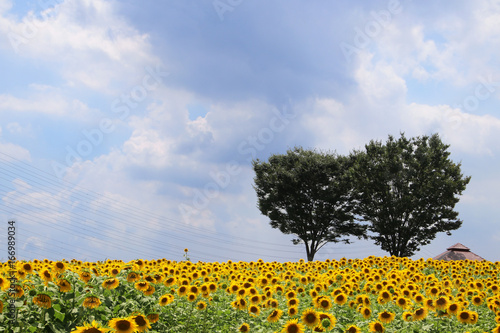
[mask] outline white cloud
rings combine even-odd
[[[139,79],[145,65],[159,63],[158,59],[151,55],[148,35],[139,33],[115,12],[116,3],[108,1],[90,0],[84,1],[66,1],[44,11],[41,17],[31,12],[19,21],[9,16],[0,16],[0,32],[9,37],[11,46],[20,56],[42,60],[51,65],[53,69],[60,72],[67,81],[67,85],[82,84],[92,89],[104,92],[113,91],[113,84],[120,83],[133,83]]]
[[[7,162],[17,160],[31,162],[31,156],[30,152],[26,149],[18,145],[11,143],[4,143],[0,142],[0,151],[7,155],[2,155],[2,159],[6,160]]]
[[[360,89],[360,93],[371,101],[378,102],[386,102],[391,101],[392,104],[403,101],[407,90],[405,80],[399,76],[392,64],[381,61],[377,61],[373,65],[373,54],[363,53],[360,56],[360,63],[355,73],[355,77]]]
[[[93,120],[100,114],[99,110],[93,109],[80,100],[76,99],[71,100],[64,96],[59,92],[52,91],[50,92],[36,92],[25,98],[16,97],[8,94],[0,94],[0,111],[4,111],[12,113],[17,113],[21,112],[30,113],[40,113],[50,116],[70,118],[84,122]]]
[[[500,142],[500,119],[490,115],[476,115],[466,113],[458,109],[454,109],[449,106],[444,105],[436,106],[422,105],[412,103],[407,108],[403,116],[405,122],[411,125],[413,130],[417,132],[424,133],[431,131],[438,132],[446,143],[450,144],[453,149],[473,155],[489,155],[498,154],[498,147],[497,142]]]

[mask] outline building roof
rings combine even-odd
[[[469,248],[460,243],[457,243],[447,248],[447,251],[433,258],[435,260],[444,260],[448,261],[453,260],[472,260],[481,261],[485,260],[485,259],[476,254],[471,252]]]

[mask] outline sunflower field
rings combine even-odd
[[[414,260],[394,257],[369,257],[364,259],[347,259],[306,262],[302,260],[297,262],[201,262],[139,259],[128,262],[113,260],[98,262],[34,260],[2,263],[0,267],[0,332],[69,332],[86,333],[117,332],[125,333],[140,332],[186,332],[282,332],[286,333],[323,332],[500,332],[500,285],[499,276],[500,262]],[[15,284],[11,286],[11,275],[15,274]]]

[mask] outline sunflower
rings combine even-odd
[[[51,281],[52,281],[53,277],[51,273],[46,269],[44,270],[43,270],[41,275],[40,276],[40,277],[45,283],[46,284]]]
[[[289,290],[291,291],[287,291],[285,295],[287,299],[291,299],[297,297],[297,293],[293,290]]]
[[[359,312],[362,314],[364,319],[366,319],[370,318],[370,317],[372,313],[371,309],[367,307],[362,307]]]
[[[288,308],[288,315],[289,317],[293,317],[297,315],[298,313],[298,308],[295,306],[293,306]]]
[[[67,292],[71,290],[71,285],[69,281],[65,279],[61,279],[57,281],[57,285],[59,286],[59,291],[62,292]]]
[[[395,316],[395,313],[384,310],[386,311],[380,312],[378,316],[379,320],[383,323],[389,323],[394,320]]]
[[[300,301],[299,300],[298,298],[290,298],[289,300],[288,298],[287,305],[288,307],[297,306],[298,306]]]
[[[238,299],[232,302],[232,306],[238,309],[239,310],[245,310],[247,307],[247,301],[243,298],[238,298]]]
[[[174,300],[174,296],[170,294],[166,294],[162,296],[161,295],[159,302],[159,303],[161,306],[165,306],[173,302]]]
[[[159,313],[154,312],[149,314],[146,317],[151,324],[153,324],[157,322],[158,322],[159,318]]]
[[[5,278],[0,275],[0,290],[4,291],[10,288],[10,284],[9,280]]]
[[[286,324],[284,326],[281,331],[281,333],[304,333],[304,326],[300,323],[298,323],[298,319],[290,319],[292,320],[288,320]]]
[[[455,302],[451,303],[447,306],[447,313],[455,315],[460,311],[461,307],[459,303]]]
[[[187,297],[188,301],[193,302],[197,299],[197,295],[193,293],[188,293]]]
[[[111,330],[111,329],[104,328],[94,320],[91,324],[89,324],[85,323],[84,326],[78,327],[75,328],[77,329],[71,332],[73,333],[105,333]]]
[[[92,308],[97,308],[101,303],[100,299],[96,296],[92,295],[85,297],[83,304],[84,307],[94,309]]]
[[[352,325],[348,327],[345,331],[347,333],[361,333],[361,332],[360,328],[355,325]]]
[[[22,285],[15,284],[17,285],[11,285],[9,291],[9,296],[13,296],[15,298],[19,298],[23,296],[24,294],[24,289],[20,286]]]
[[[328,313],[322,312],[320,312],[319,314],[320,324],[316,327],[324,330],[331,330],[335,327],[336,323],[336,318],[332,315]]]
[[[457,315],[457,319],[462,323],[466,324],[471,323],[472,319],[472,317],[471,312],[466,310],[461,310]]]
[[[329,310],[331,308],[332,304],[331,300],[327,297],[325,296],[321,296],[317,298],[315,304],[317,308],[320,308],[325,311]]]
[[[378,321],[374,321],[369,324],[369,332],[385,332],[385,329],[382,323]]]
[[[477,305],[475,306],[479,306],[482,305],[484,300],[481,296],[477,295],[471,298],[473,299],[471,300],[472,304]]]
[[[260,310],[259,306],[255,305],[250,305],[248,308],[248,312],[253,316],[259,316],[260,314]]]
[[[423,307],[419,307],[421,308],[416,309],[413,314],[413,320],[417,321],[422,320],[427,317],[428,312],[427,308]]]
[[[89,282],[92,276],[90,272],[88,271],[81,271],[79,275],[81,280],[85,282],[86,283],[88,283],[88,280]]]
[[[317,312],[313,309],[309,308],[302,313],[301,319],[302,321],[307,327],[312,328],[318,326],[320,319],[319,321],[319,316]]]
[[[47,308],[51,308],[52,304],[51,302],[51,298],[48,294],[42,293],[38,293],[33,299],[33,303],[34,303],[40,307]]]
[[[111,279],[107,279],[102,283],[102,287],[109,290],[115,289],[119,284],[119,280],[115,278],[109,278]]]
[[[413,321],[413,313],[406,311],[404,313],[403,311],[402,317],[404,321],[408,322]]]
[[[19,271],[18,269],[15,275],[20,280],[26,279],[25,278],[27,274],[26,271],[25,271],[21,269]]]
[[[256,294],[258,295],[254,295],[249,298],[250,303],[256,305],[258,305],[261,301],[262,300],[260,295]]]
[[[425,299],[424,303],[424,307],[429,311],[435,310],[435,304],[433,299],[429,298],[430,299]]]
[[[182,297],[182,296],[186,296],[188,294],[189,288],[187,285],[181,285],[177,290],[177,294]]]
[[[154,295],[155,289],[153,285],[149,285],[147,289],[143,291],[143,294],[147,296],[151,296],[153,293]]]
[[[125,318],[113,318],[113,319],[109,321],[108,326],[115,330],[115,333],[133,333],[133,332],[138,330],[138,327],[133,317],[129,317]]]
[[[497,325],[492,331],[492,333],[500,333],[500,325]]]
[[[409,307],[410,306],[410,302],[407,298],[403,297],[398,297],[395,302],[397,305],[403,309],[405,309]]]
[[[347,295],[343,293],[340,293],[334,296],[334,302],[338,305],[344,305],[347,301]]]
[[[250,332],[250,328],[249,324],[245,323],[244,323],[239,327],[238,331],[241,332]]]
[[[423,295],[420,293],[418,293],[413,296],[413,300],[417,303],[423,303],[425,299]]]
[[[273,298],[271,298],[267,300],[266,305],[272,308],[277,308],[279,306],[279,302],[275,299]]]
[[[53,270],[58,273],[61,273],[65,271],[66,269],[66,265],[65,263],[61,261],[57,261],[53,266]]]
[[[27,262],[23,264],[22,265],[22,269],[28,274],[32,274],[34,269],[33,270],[33,266],[29,263]]]
[[[269,315],[267,318],[267,321],[272,323],[278,321],[281,317],[283,313],[283,311],[279,309],[274,309]]]
[[[471,324],[476,324],[478,320],[478,313],[474,311],[469,311],[471,316],[471,318],[469,322]]]
[[[208,288],[209,286],[209,290],[212,294],[213,293],[217,290],[217,284],[213,282],[211,283],[209,283]]]
[[[380,292],[378,298],[377,297],[377,302],[380,304],[385,304],[391,300],[392,296],[387,290],[384,290]]]
[[[127,274],[127,282],[132,283],[133,283],[139,280],[140,278],[139,274],[133,271],[132,271]]]
[[[137,314],[139,315],[132,316],[131,318],[135,323],[137,327],[136,330],[139,332],[144,332],[151,328],[151,326],[148,319],[144,316],[141,314]]]
[[[448,300],[446,297],[442,296],[440,297],[434,301],[435,308],[438,310],[445,310],[448,306]]]
[[[435,287],[431,287],[428,291],[427,289],[427,294],[428,294],[432,297],[437,297],[437,296],[440,292],[439,288]]]
[[[189,288],[189,292],[193,293],[197,295],[200,293],[200,288],[197,287],[199,286],[193,285],[192,284]]]
[[[140,282],[136,282],[134,286],[136,290],[143,291],[147,290],[150,285],[149,282],[145,281],[138,281]]]

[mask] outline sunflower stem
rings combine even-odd
[[[205,311],[204,315],[203,324],[203,328],[202,332],[206,332],[206,324],[207,320],[206,320],[208,309],[208,303],[207,306],[204,310]]]
[[[46,308],[44,308],[42,309],[41,320],[41,326],[39,328],[39,332],[43,332],[43,331],[45,327],[45,318]]]
[[[189,331],[189,327],[192,311],[193,313],[194,306],[194,302],[190,305],[192,305],[189,313],[188,318],[186,325],[186,333],[190,332]]]

